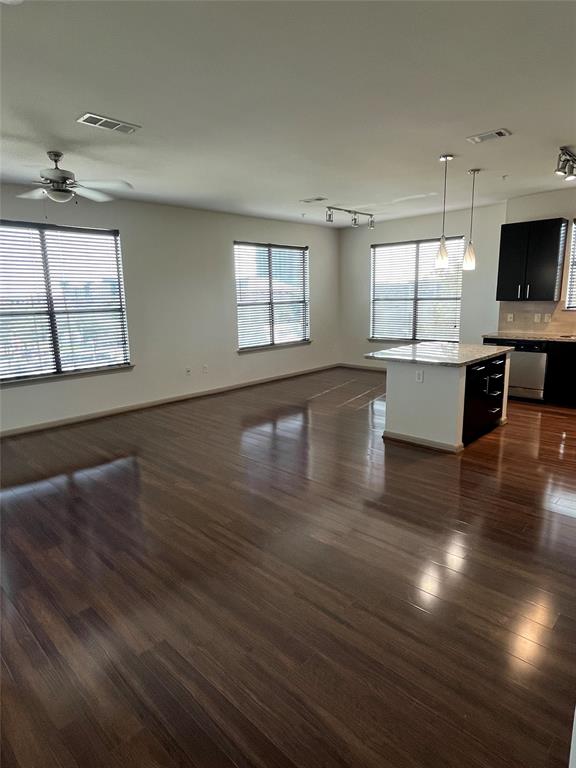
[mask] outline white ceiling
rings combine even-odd
[[[559,145],[576,143],[576,2],[170,2],[31,2],[2,8],[2,179],[11,182],[29,182],[47,165],[46,149],[65,151],[65,166],[85,178],[124,178],[135,186],[129,197],[270,217],[323,221],[324,207],[300,203],[300,199],[323,194],[331,204],[380,212],[378,218],[394,218],[437,211],[441,204],[441,151],[452,151],[457,157],[450,165],[449,206],[455,209],[469,205],[470,166],[485,169],[476,182],[481,204],[567,185],[552,174]],[[78,125],[74,119],[87,110],[143,125],[132,137]],[[464,137],[502,126],[513,131],[513,136],[474,147]]]

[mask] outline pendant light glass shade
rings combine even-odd
[[[442,236],[441,234],[439,249],[436,257],[435,264],[436,269],[447,269],[449,266],[449,254],[446,246],[445,229],[446,205],[447,177],[447,172],[448,162],[453,159],[453,155],[446,154],[439,157],[440,161],[444,163],[444,182],[443,205],[442,228]]]
[[[475,249],[472,241],[469,240],[464,254],[463,261],[462,269],[466,271],[471,271],[475,270],[476,266],[476,258]]]
[[[449,256],[446,244],[446,240],[443,234],[440,240],[440,246],[436,257],[435,264],[436,269],[447,269],[449,266]]]
[[[480,171],[480,169],[471,169],[467,172],[472,176],[472,190],[471,197],[470,220],[470,225],[468,243],[463,258],[462,269],[466,271],[473,271],[476,267],[476,257],[475,250],[472,238],[475,192],[475,182],[476,176]]]

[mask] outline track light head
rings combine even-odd
[[[576,153],[567,146],[560,146],[557,163],[554,173],[560,177],[567,181],[572,181],[576,180]]]
[[[568,161],[566,157],[560,152],[558,159],[557,166],[554,173],[559,176],[566,176],[566,168]]]
[[[352,214],[351,222],[351,226],[354,227],[358,227],[359,225],[359,217],[358,213],[354,212]]]
[[[440,155],[439,160],[441,162],[448,162],[454,159],[454,155],[447,153],[448,154],[444,154]]]
[[[368,225],[370,230],[374,230],[375,226],[375,220],[373,215],[370,215],[369,218]]]
[[[326,222],[329,223],[333,223],[334,221],[334,213],[332,209],[327,207],[326,212]]]

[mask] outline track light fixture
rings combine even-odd
[[[557,176],[564,177],[564,181],[572,181],[576,180],[576,154],[566,146],[561,146],[559,152],[556,168],[554,172]]]
[[[334,206],[328,206],[326,209],[326,220],[329,224],[334,222],[334,211],[342,212],[351,215],[351,226],[355,228],[360,226],[360,217],[364,216],[367,217],[369,229],[375,229],[375,220],[374,215],[360,211]]]

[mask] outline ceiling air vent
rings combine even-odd
[[[316,197],[304,198],[306,199],[301,199],[300,202],[309,204],[312,203],[317,203],[324,202],[329,198],[322,196],[314,196]]]
[[[512,135],[510,130],[504,128],[489,131],[472,136],[466,138],[467,141],[474,144],[479,144],[489,140],[501,138]]]
[[[103,116],[97,115],[93,113],[85,113],[78,118],[76,122],[83,124],[116,132],[126,134],[132,134],[142,126]]]

